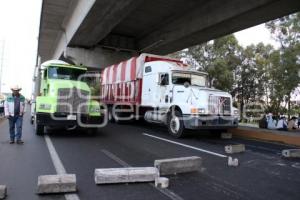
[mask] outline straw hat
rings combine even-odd
[[[13,85],[11,88],[12,91],[19,91],[23,89],[18,85]]]

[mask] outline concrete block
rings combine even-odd
[[[245,150],[245,145],[243,144],[238,144],[236,145],[229,145],[225,146],[225,152],[229,154],[244,152]]]
[[[165,177],[159,177],[155,179],[155,187],[158,187],[163,188],[163,189],[168,187],[169,185],[169,179]]]
[[[98,184],[102,184],[121,183],[142,182],[154,182],[157,177],[159,177],[159,173],[157,168],[153,167],[130,167],[128,168],[113,168],[99,169],[95,169],[95,183]]]
[[[221,133],[221,139],[232,139],[232,133]]]
[[[202,160],[201,158],[196,156],[191,156],[193,157],[186,157],[167,159],[155,160],[154,165],[157,169],[158,168],[160,174],[163,175],[169,175],[173,174],[190,172],[199,171],[201,170]]]
[[[292,158],[300,158],[300,149],[287,149],[282,151],[282,155],[283,157]]]
[[[7,194],[7,187],[4,185],[0,185],[0,199],[5,199]]]
[[[231,166],[236,167],[240,164],[239,163],[237,158],[233,159],[232,157],[228,157],[228,166]]]
[[[61,193],[76,192],[77,189],[76,184],[76,175],[74,174],[64,174],[60,175],[49,175],[39,176],[38,179],[38,189],[37,193],[39,194],[56,193]]]

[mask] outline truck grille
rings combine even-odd
[[[57,112],[70,113],[88,113],[88,108],[87,104],[89,95],[89,92],[84,90],[82,90],[75,88],[62,88],[58,90],[58,97],[57,101],[58,103],[57,108]]]
[[[231,113],[231,102],[229,97],[214,96],[210,95],[209,98],[208,108],[209,114],[216,115],[230,115]]]

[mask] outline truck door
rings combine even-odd
[[[157,73],[153,73],[151,67],[152,66],[146,66],[143,78],[142,89],[142,105],[144,106],[148,106],[155,107],[158,96],[156,91],[158,82]]]
[[[159,82],[157,92],[159,95],[159,101],[160,107],[164,107],[163,106],[170,103],[169,84],[169,74],[167,73],[160,73],[159,76]]]

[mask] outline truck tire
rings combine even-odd
[[[34,126],[36,136],[37,135],[41,135],[39,136],[44,135],[44,125],[38,124],[36,118],[34,118],[34,124],[35,128]]]
[[[169,134],[176,138],[180,138],[184,136],[184,125],[181,112],[180,112],[176,110],[173,115],[170,112],[168,115],[167,125]]]
[[[39,136],[44,135],[44,125],[42,125],[36,124],[35,127],[35,131],[36,135],[41,135]]]

